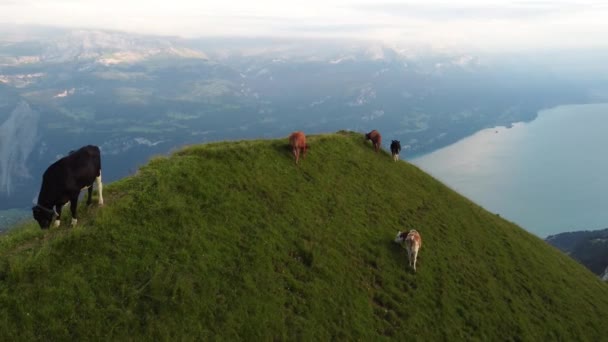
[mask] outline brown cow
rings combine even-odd
[[[306,142],[306,138],[305,134],[301,131],[296,131],[291,134],[289,138],[289,142],[292,148],[292,151],[297,165],[299,163],[300,153],[302,153],[302,158],[304,158],[307,150],[309,146]]]
[[[417,256],[422,244],[421,236],[416,230],[412,229],[408,233],[399,231],[395,239],[395,242],[400,243],[405,242],[408,255],[409,262],[410,268],[411,266],[416,273],[416,266]]]
[[[371,140],[373,144],[375,151],[378,152],[380,148],[382,139],[381,134],[376,130],[372,130],[372,131],[366,134],[365,136],[367,140]]]

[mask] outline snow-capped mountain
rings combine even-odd
[[[94,61],[103,65],[110,65],[126,63],[134,63],[157,57],[174,58],[208,59],[203,52],[194,50],[180,45],[178,39],[172,38],[153,37],[101,30],[67,30],[61,34],[40,42],[39,55],[0,57],[0,64],[15,66],[42,62],[53,63],[71,62]]]

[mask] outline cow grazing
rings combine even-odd
[[[412,229],[408,233],[399,231],[395,239],[395,243],[400,243],[405,242],[406,247],[408,255],[409,265],[416,273],[416,266],[417,256],[422,244],[421,236],[417,231]]]
[[[396,140],[392,140],[390,147],[393,158],[393,159],[395,162],[399,160],[399,154],[401,150],[401,148],[400,141]]]
[[[292,149],[292,152],[295,158],[296,165],[299,163],[300,155],[301,154],[303,159],[305,157],[307,149],[310,147],[306,142],[306,137],[304,133],[300,131],[296,131],[291,134],[289,138],[289,142]]]
[[[72,226],[76,225],[77,221],[77,203],[80,192],[88,187],[88,194],[87,205],[90,205],[92,200],[93,183],[96,183],[98,191],[99,205],[103,205],[100,149],[96,146],[89,145],[81,148],[60,159],[48,167],[44,173],[41,188],[38,197],[37,204],[32,208],[34,217],[42,229],[49,228],[54,217],[56,215],[54,225],[59,227],[62,207],[69,201],[72,215]]]
[[[373,144],[375,151],[378,152],[381,146],[382,139],[380,133],[376,130],[372,130],[372,131],[366,134],[365,136],[367,140],[371,140],[371,141]]]

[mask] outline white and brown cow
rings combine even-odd
[[[407,250],[409,262],[409,266],[413,268],[414,272],[416,272],[416,266],[417,256],[422,244],[421,236],[416,230],[412,229],[408,233],[399,231],[395,239],[395,243],[400,243],[404,242]]]

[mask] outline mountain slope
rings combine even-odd
[[[106,207],[82,208],[81,226],[74,229],[59,228],[43,233],[31,224],[0,239],[0,336],[4,339],[174,339],[184,335],[204,340],[220,336],[228,340],[242,339],[369,340],[384,338],[515,340],[598,340],[608,333],[604,318],[608,316],[608,288],[586,269],[534,236],[463,198],[409,163],[393,163],[385,153],[375,154],[359,134],[342,133],[309,137],[310,153],[298,168],[294,164],[285,140],[228,142],[188,147],[169,157],[157,157],[135,175],[105,187]],[[420,230],[423,240],[416,275],[407,268],[405,249],[391,242],[398,230],[413,228]]]
[[[571,257],[576,260],[601,277],[605,274],[608,266],[608,229],[601,229],[603,230],[585,231],[567,232],[549,236],[546,239],[547,242],[566,253]]]

